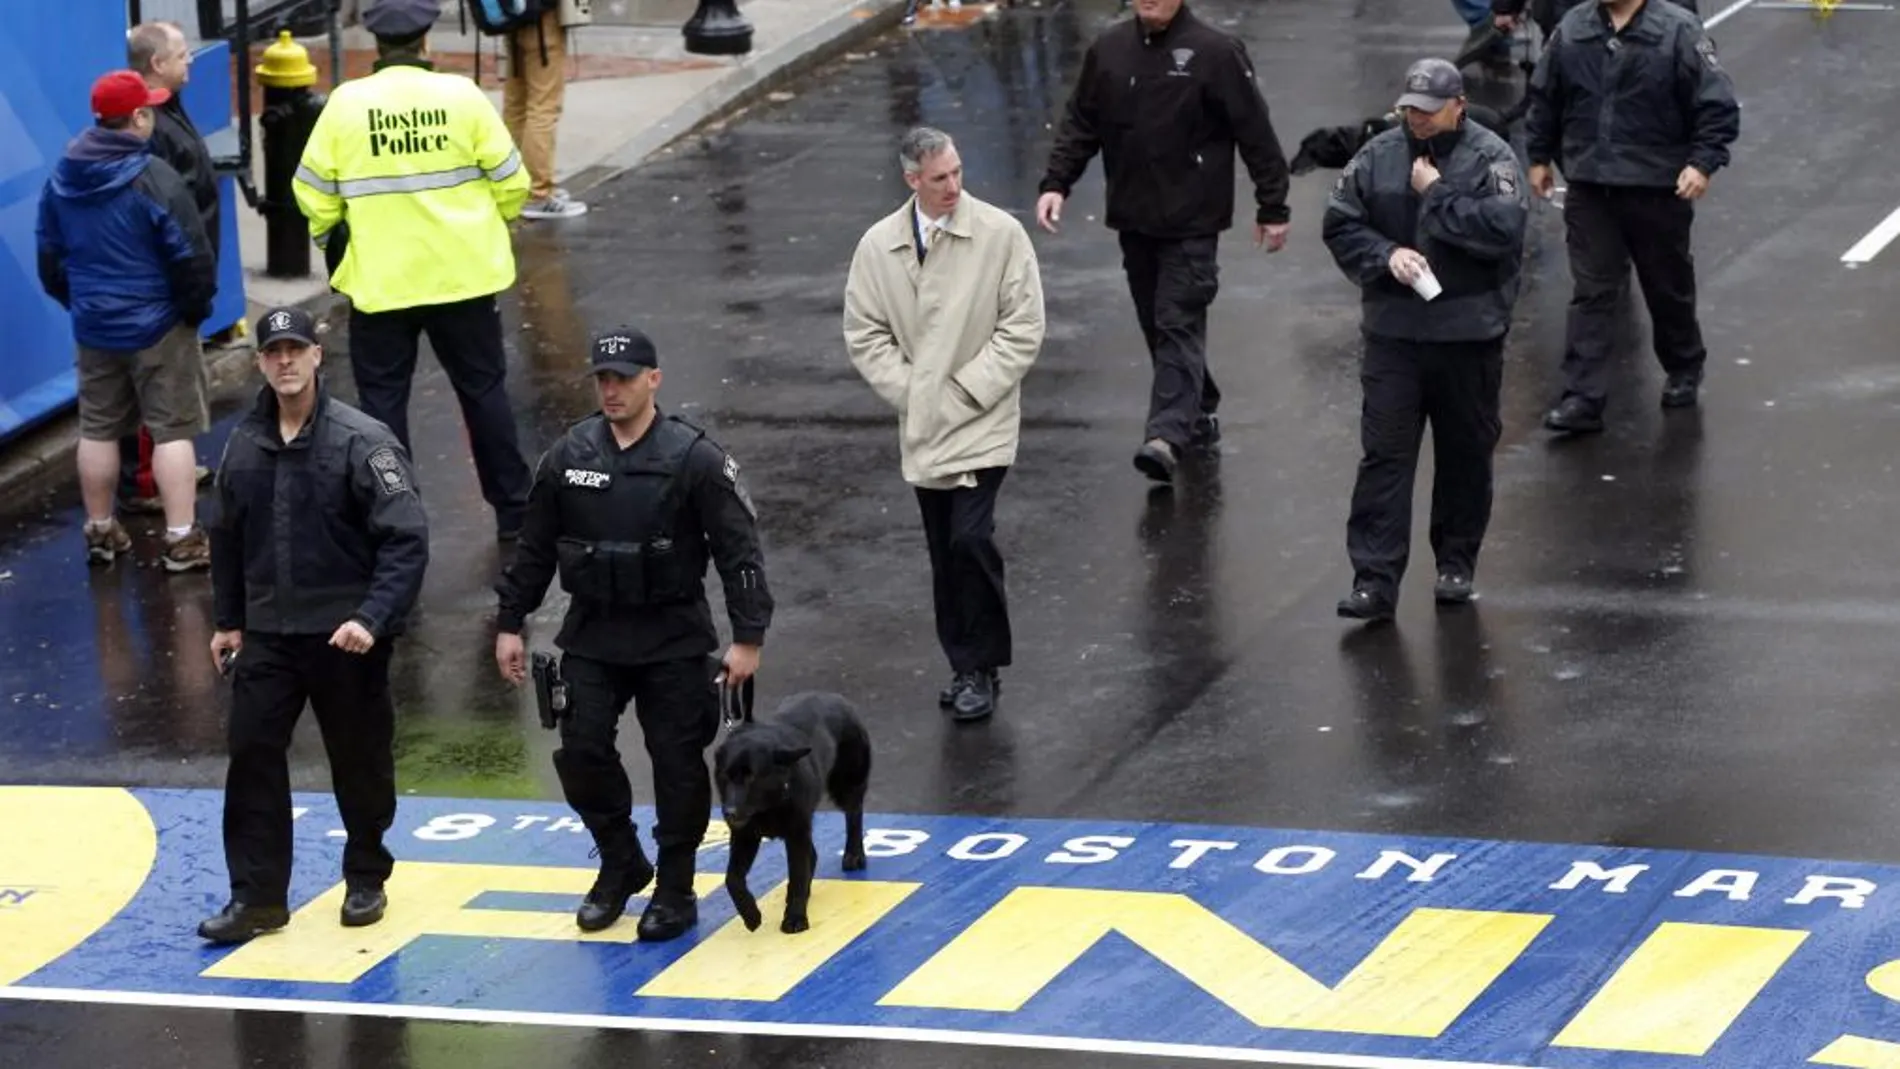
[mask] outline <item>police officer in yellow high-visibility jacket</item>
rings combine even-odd
[[[520,452],[514,418],[505,390],[505,362],[497,294],[516,280],[507,222],[518,215],[529,193],[529,176],[498,112],[472,79],[434,71],[426,57],[426,35],[440,14],[439,0],[371,0],[360,20],[376,38],[379,57],[372,75],[337,85],[319,116],[296,173],[294,195],[333,268],[332,285],[351,299],[349,354],[362,410],[388,426],[411,453],[407,407],[420,334],[425,332],[460,402],[483,495],[495,512],[498,536],[507,541],[519,533],[532,476]]]

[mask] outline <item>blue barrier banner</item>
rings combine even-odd
[[[1900,1065],[1900,867],[1624,848],[1168,824],[869,815],[867,872],[841,872],[842,818],[823,812],[809,932],[782,935],[784,852],[769,843],[750,879],[768,923],[747,932],[722,889],[725,854],[718,824],[700,855],[698,930],[668,944],[637,943],[633,915],[600,933],[580,933],[571,914],[595,876],[588,837],[566,808],[545,803],[404,797],[388,841],[398,860],[386,919],[368,929],[340,927],[342,826],[329,796],[299,796],[290,927],[234,949],[202,945],[192,929],[226,900],[218,792],[0,786],[0,998],[266,1009],[454,1020],[921,1041],[1356,1066],[1470,1065],[1639,1068]]]

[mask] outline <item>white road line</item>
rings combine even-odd
[[[1843,255],[1842,262],[1852,266],[1857,266],[1871,261],[1900,234],[1900,209],[1897,209]]]
[[[1530,1069],[1519,1065],[1259,1049],[908,1027],[857,1026],[612,1016],[288,999],[0,986],[0,999],[171,1008],[267,1011],[458,1022],[672,1032],[755,1035],[801,1038],[900,1041],[1295,1065],[1333,1069]]]
[[[1741,11],[1753,5],[1757,0],[1736,0],[1727,7],[1704,21],[1704,29],[1712,29]]]

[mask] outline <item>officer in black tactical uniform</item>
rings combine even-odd
[[[292,856],[292,819],[286,751],[307,700],[323,736],[346,838],[342,864],[347,890],[340,917],[345,926],[371,925],[383,917],[393,860],[382,840],[395,815],[394,714],[389,688],[391,650],[422,585],[429,553],[426,518],[406,452],[388,427],[328,394],[318,374],[323,354],[310,317],[302,310],[280,307],[261,317],[256,362],[267,383],[250,414],[232,430],[218,469],[209,533],[215,625],[210,654],[233,681],[223,842],[233,895],[225,910],[201,924],[198,934],[215,943],[237,943],[285,925]]]
[[[1446,60],[1425,59],[1411,66],[1398,105],[1406,123],[1369,141],[1342,172],[1323,217],[1322,237],[1343,272],[1362,288],[1363,368],[1362,457],[1352,498],[1346,544],[1355,574],[1353,591],[1336,606],[1339,616],[1370,621],[1392,618],[1408,556],[1414,478],[1424,423],[1432,424],[1435,465],[1430,536],[1438,567],[1435,597],[1441,603],[1466,603],[1492,503],[1492,454],[1502,429],[1499,412],[1503,346],[1518,291],[1529,198],[1516,156],[1505,140],[1465,119],[1463,79]]]
[[[496,659],[504,678],[519,684],[528,674],[521,630],[557,572],[572,601],[555,643],[564,653],[559,670],[569,696],[554,762],[566,798],[594,838],[601,860],[600,874],[577,913],[577,924],[587,932],[608,928],[655,876],[631,824],[632,792],[615,743],[617,720],[631,699],[654,767],[658,885],[639,922],[638,937],[649,942],[675,938],[696,924],[695,862],[711,813],[711,787],[703,752],[718,734],[717,686],[707,660],[719,643],[702,583],[709,554],[722,579],[733,641],[723,660],[729,685],[752,677],[772,612],[752,505],[734,459],[690,422],[662,415],[653,399],[662,379],[654,346],[642,332],[625,326],[595,337],[591,365],[602,411],[573,425],[539,461],[520,542],[501,582]]]

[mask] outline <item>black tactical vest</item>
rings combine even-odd
[[[695,527],[679,523],[685,496],[683,473],[689,453],[705,432],[673,416],[660,419],[644,439],[624,452],[618,449],[602,416],[593,416],[574,425],[561,443],[559,469],[553,474],[559,481],[560,536],[557,543],[558,574],[563,588],[577,601],[599,608],[621,610],[691,601],[701,596],[707,560],[704,540]]]

